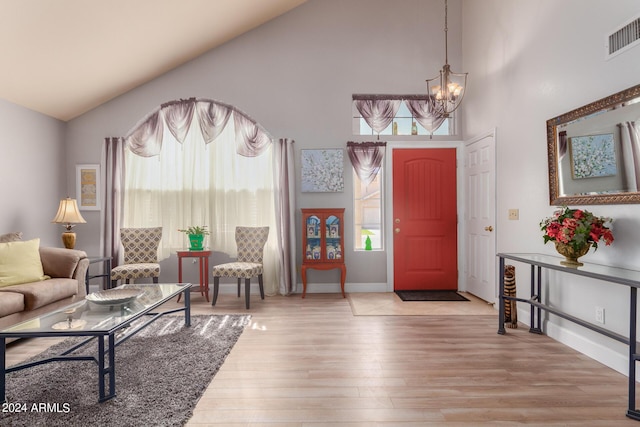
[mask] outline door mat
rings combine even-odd
[[[403,301],[469,301],[469,300],[455,291],[449,290],[407,290],[403,291],[394,291]]]

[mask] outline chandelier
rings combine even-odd
[[[445,64],[439,72],[439,76],[426,80],[427,86],[427,90],[433,113],[440,117],[448,118],[452,112],[458,108],[464,96],[467,74],[469,73],[455,73],[451,71],[448,61],[447,17],[448,13],[447,0],[445,0],[445,25],[444,29],[445,37]]]

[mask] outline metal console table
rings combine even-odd
[[[636,361],[640,360],[640,355],[637,351],[637,296],[640,285],[640,271],[587,263],[579,267],[568,267],[559,263],[564,259],[558,257],[534,253],[498,253],[499,261],[499,299],[498,334],[505,334],[504,319],[505,313],[504,300],[513,300],[531,305],[530,320],[530,332],[542,334],[541,323],[541,311],[544,310],[557,316],[575,323],[615,340],[628,345],[628,409],[626,415],[630,418],[640,421],[640,411],[636,406]],[[596,279],[629,287],[630,291],[629,309],[630,313],[629,336],[624,336],[566,313],[558,309],[544,304],[542,297],[542,268],[559,271],[563,273]],[[531,299],[526,299],[507,296],[504,292],[504,275],[505,259],[520,262],[531,265]]]

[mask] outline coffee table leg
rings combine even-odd
[[[99,337],[98,341],[99,363],[99,402],[103,402],[116,396],[115,389],[115,338],[114,334],[108,334],[108,367],[105,368],[104,336]],[[109,383],[109,393],[105,394],[105,375],[109,375],[108,381]]]
[[[6,390],[5,388],[6,382],[6,341],[4,336],[0,340],[0,400],[1,403],[6,403],[6,398],[5,394]]]
[[[190,288],[186,287],[184,292],[185,304],[185,310],[184,308],[185,314],[185,325],[187,326],[191,326],[190,311]]]

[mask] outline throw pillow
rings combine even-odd
[[[11,232],[13,233],[9,233],[1,235],[0,236],[0,243],[10,242],[15,241],[21,241],[22,239],[22,232]]]
[[[45,279],[39,251],[40,238],[27,241],[20,241],[0,243],[0,287],[1,287],[44,280]]]

